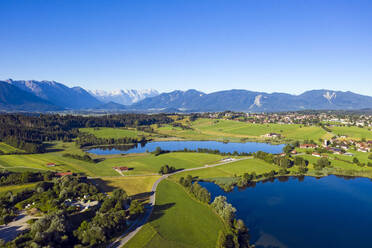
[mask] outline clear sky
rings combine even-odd
[[[312,89],[348,90],[372,96],[372,1],[344,0],[319,1],[243,0],[117,0],[0,0],[0,78],[48,80],[54,80],[71,86],[78,85],[88,89],[103,89],[108,90],[130,88],[138,89],[153,88],[163,91],[192,88],[208,92],[233,88],[259,91],[297,93]]]

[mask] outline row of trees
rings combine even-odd
[[[63,157],[67,157],[83,161],[91,163],[95,163],[97,162],[93,159],[87,154],[82,155],[67,153],[63,154]]]
[[[218,238],[216,247],[221,248],[250,248],[249,240],[250,236],[249,235],[249,231],[242,220],[238,219],[237,221],[235,218],[236,210],[231,204],[227,202],[226,196],[217,196],[211,204],[211,206],[214,210],[224,221],[227,225],[229,230],[225,233],[220,231]]]
[[[5,171],[1,172],[0,173],[0,185],[10,185],[23,184],[32,182],[36,182],[46,180],[51,180],[55,173],[53,172],[30,172],[28,171],[20,173]]]
[[[199,183],[196,182],[192,183],[193,179],[191,175],[189,175],[185,177],[187,178],[182,177],[179,179],[179,183],[187,189],[195,198],[204,203],[210,204],[209,203],[211,199],[211,196],[207,189],[201,186]]]
[[[226,232],[220,231],[217,243],[217,247],[222,248],[230,247],[233,248],[249,248],[249,233],[247,228],[242,220],[236,220],[235,217],[236,210],[231,204],[227,202],[226,197],[222,196],[217,196],[214,200],[210,205],[215,212],[223,219],[226,224],[228,231]],[[211,196],[207,189],[206,189],[196,182],[193,182],[193,178],[190,174],[185,177],[181,177],[178,182],[184,187],[192,194],[195,198],[204,203],[209,204],[211,200]]]
[[[167,165],[163,165],[159,170],[159,174],[163,175],[166,174],[172,173],[176,171],[176,168],[172,166]]]
[[[115,138],[98,138],[95,136],[91,134],[83,133],[85,134],[80,134],[78,138],[76,140],[76,144],[82,148],[87,146],[108,145],[132,144],[142,143],[146,143],[146,138],[142,136],[140,137],[126,137],[114,139]]]

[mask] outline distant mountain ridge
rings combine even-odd
[[[64,109],[48,101],[36,96],[33,94],[22,90],[15,86],[3,81],[0,81],[0,111],[24,111],[33,112],[38,111],[42,112],[47,111],[59,111]]]
[[[192,89],[185,91],[176,90],[171,92],[159,94],[157,90],[120,90],[111,92],[103,91],[88,91],[80,87],[68,87],[63,84],[52,81],[20,80],[10,80],[0,81],[0,111],[36,111],[85,110],[145,112],[214,112],[226,110],[248,112],[273,112],[307,110],[351,110],[372,109],[372,97],[358,94],[349,91],[345,92],[329,90],[315,90],[307,91],[299,95],[293,95],[285,93],[269,93],[235,89],[206,93]]]
[[[143,109],[161,110],[167,108],[179,109],[180,111],[195,112],[204,112],[223,111],[227,110],[249,112],[268,112],[293,111],[310,109],[315,110],[355,110],[368,108],[372,108],[372,97],[349,92],[326,90],[311,90],[299,95],[293,95],[285,93],[274,93],[256,92],[245,90],[230,90],[214,92],[209,94],[194,90],[186,91],[175,91],[168,93],[163,93],[158,96],[147,98],[129,107],[135,110],[145,110]]]
[[[122,90],[109,91],[99,90],[90,90],[88,91],[89,93],[100,101],[106,103],[113,102],[124,105],[130,105],[146,98],[156,96],[160,94],[157,90],[151,89],[136,90],[132,89],[124,89]]]
[[[37,96],[54,104],[63,108],[72,109],[80,109],[96,107],[102,103],[94,97],[81,87],[67,87],[66,85],[53,81],[47,81],[25,80],[15,80],[7,79],[6,82],[19,88],[25,91],[32,93]]]

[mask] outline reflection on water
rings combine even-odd
[[[225,195],[230,203],[238,209],[237,217],[242,219],[250,229],[251,239],[258,247],[286,247],[290,248],[339,247],[371,247],[370,228],[372,221],[372,183],[370,179],[362,178],[347,178],[332,176],[322,178],[304,177],[281,177],[277,179],[257,183],[244,189],[236,188],[230,192],[225,192],[214,183],[206,182],[199,182],[212,193],[212,199],[219,195]]]
[[[244,152],[247,153],[261,151],[272,153],[280,153],[284,145],[273,145],[265,143],[248,142],[246,143],[228,143],[213,141],[164,141],[160,142],[151,142],[139,144],[130,145],[112,146],[106,146],[91,148],[88,152],[99,155],[117,154],[126,153],[139,153],[150,152],[154,151],[158,146],[163,150],[173,151],[177,151],[186,149],[191,150],[196,150],[199,148],[214,150],[218,150],[221,152],[232,153],[236,152],[240,153]]]

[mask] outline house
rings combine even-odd
[[[113,167],[113,169],[121,172],[127,171],[130,169],[127,167],[121,166],[119,167]]]
[[[347,152],[345,153],[344,154],[344,155],[349,156],[354,156],[354,154],[352,153]]]
[[[321,154],[314,152],[313,151],[312,156],[318,157],[321,157]]]
[[[265,138],[280,138],[281,136],[281,134],[275,133],[268,133],[262,136]]]
[[[363,152],[367,153],[365,152],[370,152],[370,148],[368,147],[360,147],[356,150],[358,151]]]
[[[46,166],[49,167],[55,167],[57,165],[54,163],[47,163]]]
[[[297,151],[296,150],[292,150],[291,153],[292,154],[297,154]]]
[[[56,173],[56,177],[57,176],[61,177],[69,175],[73,175],[73,173],[71,172],[58,172],[60,173]]]
[[[300,147],[301,148],[306,149],[311,148],[315,148],[319,147],[315,144],[301,144]]]
[[[338,154],[338,155],[342,154],[342,150],[337,148],[329,148],[331,149],[327,149],[333,152],[334,154]]]

